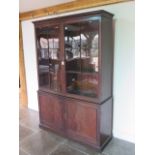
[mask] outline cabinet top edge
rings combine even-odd
[[[111,18],[115,15],[113,14],[103,10],[98,10],[100,11],[94,11],[82,13],[79,13],[71,15],[66,15],[61,17],[57,17],[53,18],[40,20],[32,22],[36,27],[37,25],[53,21],[62,20],[60,21],[65,20],[66,20],[70,18],[80,17],[85,18],[92,16],[98,16],[96,15],[108,18]]]

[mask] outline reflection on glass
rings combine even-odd
[[[66,60],[74,59],[76,58],[80,58],[80,28],[79,23],[74,23],[76,24],[70,24],[65,26],[65,31],[64,29],[65,33],[64,33],[65,35],[65,52]]]
[[[98,72],[98,23],[99,25],[98,21],[89,21],[81,23],[81,56],[83,59],[81,60],[83,60],[81,64],[81,68],[82,72]]]
[[[49,57],[52,59],[58,59],[59,55],[58,56],[59,50],[58,49],[54,49],[50,48],[49,51]]]
[[[49,66],[43,65],[39,65],[39,86],[45,88],[49,88]]]
[[[37,35],[38,33],[37,40],[37,47],[39,58],[38,63],[39,61],[39,86],[43,88],[47,88],[56,91],[60,91],[60,68],[59,55],[60,49],[59,42],[60,34],[60,30],[58,26],[54,26],[49,28],[44,29],[46,30],[37,28]]]
[[[45,88],[49,88],[49,68],[48,53],[48,31],[43,29],[42,30],[38,29],[37,32],[38,30],[37,43],[38,59],[39,67],[38,65],[39,75],[39,86]]]
[[[80,87],[81,91],[81,94],[85,96],[94,97],[98,96],[97,95],[97,93],[98,89],[97,91],[98,85],[98,75],[96,74],[82,74],[81,79],[81,89]]]
[[[81,77],[80,79],[80,74],[72,73],[67,73],[66,75],[67,79],[66,77],[67,83],[67,92],[69,93],[76,94],[80,94],[80,81]]]
[[[54,63],[50,65],[50,79],[51,83],[50,84],[50,88],[55,91],[60,91],[60,64],[59,63],[57,64],[58,63]]]
[[[41,37],[39,41],[40,41],[40,45],[41,49],[40,47],[40,52],[41,58],[46,59],[48,58],[48,40],[45,38]]]
[[[60,49],[59,42],[60,30],[58,26],[54,26],[56,27],[53,27],[50,29],[48,43],[49,41],[49,57],[52,59],[59,59],[59,50],[60,52],[59,47]]]
[[[49,46],[49,63],[50,69],[49,67],[50,73],[49,71],[50,75],[50,89],[54,91],[60,91],[60,76],[61,78],[60,69],[60,62],[59,58],[60,48],[60,44],[59,46],[60,42],[59,40],[60,36],[60,28],[58,26],[54,26],[50,28],[49,35],[49,40],[48,38]]]
[[[84,21],[80,23],[69,24],[64,26],[65,34],[65,39],[64,37],[65,43],[66,64],[66,74],[67,92],[70,93],[75,94],[92,97],[97,97],[98,87],[98,40],[99,32],[98,34],[99,25],[99,21],[97,20],[93,20],[91,21]]]
[[[90,97],[97,97],[98,79],[98,75],[96,74],[90,75],[92,74],[83,74],[71,73],[69,71],[66,75],[67,79],[67,92],[72,94],[76,94]]]

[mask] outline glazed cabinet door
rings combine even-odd
[[[66,73],[66,92],[70,94],[74,94],[76,95],[96,98],[98,97],[99,69],[99,38],[99,19],[95,18],[96,19],[93,18],[89,20],[87,19],[80,21],[79,21],[72,23],[68,23],[64,25],[64,36],[65,44],[64,49],[65,53]]]
[[[45,88],[48,89],[50,88],[49,70],[49,55],[48,48],[49,50],[48,37],[48,30],[47,28],[43,28],[41,29],[37,28],[36,31],[36,43],[37,55],[38,69],[38,73],[39,87]]]
[[[44,93],[40,93],[39,96],[39,101],[40,117],[40,122],[42,126],[43,124],[43,126],[57,130],[63,130],[64,125],[62,124],[64,124],[63,115],[63,110],[64,108],[60,98],[58,97],[60,96],[50,95],[45,93],[44,95]]]
[[[96,107],[84,102],[79,101],[70,99],[71,100],[67,100],[66,104],[66,108],[67,118],[66,123],[68,135],[72,137],[77,137],[75,138],[84,141],[89,141],[93,143],[96,143],[97,135],[97,111]]]
[[[38,65],[38,72],[39,84],[39,88],[42,89],[51,90],[57,92],[61,92],[62,87],[61,84],[61,78],[60,78],[62,73],[61,68],[61,57],[60,36],[61,32],[59,23],[58,25],[53,25],[46,27],[48,26],[41,28],[36,28],[36,41]]]

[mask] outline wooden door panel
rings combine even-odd
[[[53,95],[49,95],[45,94],[47,95],[39,95],[40,109],[40,115],[41,123],[42,123],[50,127],[57,129],[62,129],[63,127],[63,107],[61,103],[61,101],[57,96]]]
[[[79,104],[77,101],[73,100],[67,100],[67,104],[66,102],[67,108],[67,128],[68,134],[75,136],[81,137],[82,138],[86,138],[90,140],[96,141],[97,135],[96,136],[97,124],[97,113],[96,108],[90,106],[86,103],[87,104],[81,104],[81,101]]]

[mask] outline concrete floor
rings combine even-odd
[[[39,119],[38,112],[21,107],[20,108],[20,115],[19,134],[19,138],[20,146],[19,155],[134,155],[135,153],[135,145],[131,143],[114,138],[112,140],[106,147],[101,154],[92,149],[88,147],[75,142],[64,138],[60,136],[55,134],[39,128],[38,126],[39,122]]]

